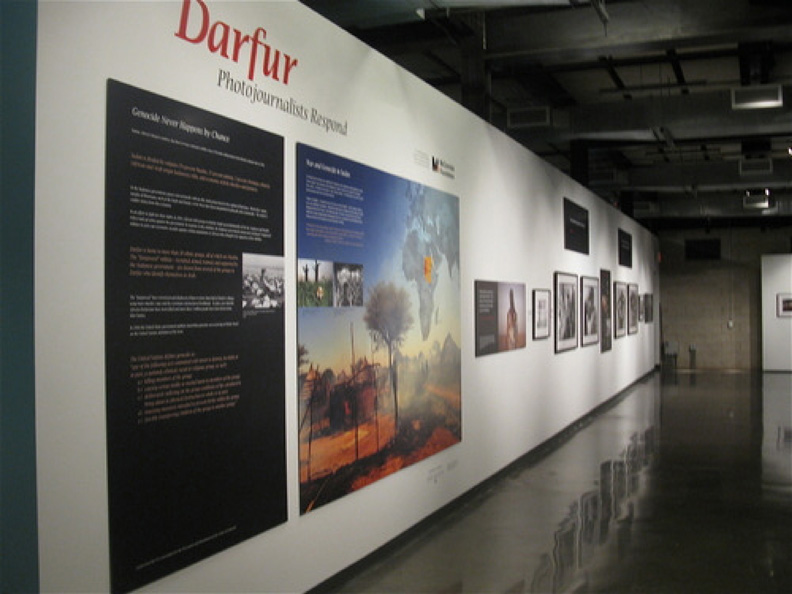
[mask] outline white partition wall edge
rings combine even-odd
[[[763,367],[764,371],[792,371],[792,255],[763,255],[761,259],[762,279],[762,323]]]
[[[284,137],[285,162],[286,409],[287,522],[142,588],[159,592],[294,592],[309,589],[381,546],[549,438],[653,369],[659,359],[659,320],[640,324],[638,333],[615,339],[609,352],[588,346],[555,355],[552,340],[528,341],[526,348],[489,357],[474,357],[474,281],[481,279],[524,283],[528,289],[552,289],[554,271],[599,278],[601,268],[610,271],[612,282],[637,283],[640,293],[652,293],[657,311],[660,293],[655,236],[498,131],[295,1],[237,2],[206,1],[108,2],[40,2],[38,35],[35,264],[37,461],[41,590],[51,592],[105,591],[110,588],[105,388],[105,154],[107,79],[113,79]],[[460,212],[462,396],[462,442],[306,515],[299,513],[296,293],[295,144],[304,143],[459,197]],[[177,36],[183,7],[189,5],[195,15],[250,35],[263,28],[271,51],[282,51],[280,76],[247,80],[249,54],[226,57],[209,42],[191,43]],[[589,210],[590,245],[589,255],[564,249],[563,198]],[[307,119],[255,100],[256,89],[308,108]],[[619,266],[617,240],[619,228],[632,235],[632,267]],[[223,71],[253,87],[252,96],[219,82]],[[311,111],[346,125],[343,132],[330,130]],[[286,55],[297,60],[285,78]],[[224,26],[211,28],[219,46]],[[197,35],[201,25],[191,22],[190,35]]]

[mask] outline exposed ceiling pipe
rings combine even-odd
[[[610,18],[605,6],[605,0],[592,0],[591,4],[604,26],[606,34],[607,36],[607,26]]]

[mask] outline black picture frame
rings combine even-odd
[[[628,283],[628,326],[627,331],[630,335],[638,333],[638,329],[640,313],[640,295],[638,285],[634,283]]]
[[[555,352],[559,353],[577,348],[578,344],[578,276],[574,274],[561,272],[554,272],[554,288],[555,302],[554,307],[555,333]]]
[[[654,319],[654,302],[652,293],[646,293],[644,296],[644,322],[647,324],[653,323]]]
[[[792,317],[792,293],[778,293],[776,296],[776,317]]]
[[[601,320],[600,327],[600,351],[605,352],[610,351],[612,347],[612,339],[613,335],[612,324],[611,275],[610,271],[605,269],[600,269],[600,316]]]
[[[600,327],[600,304],[599,281],[598,277],[583,276],[580,279],[580,332],[581,346],[589,346],[599,343]]]
[[[551,305],[552,291],[548,289],[534,289],[532,293],[532,313],[533,311],[532,321],[533,331],[532,336],[533,340],[541,340],[549,338],[551,331]]]
[[[628,289],[626,283],[617,281],[614,285],[613,307],[614,311],[614,338],[618,339],[627,335],[628,315]]]

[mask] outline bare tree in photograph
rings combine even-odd
[[[398,391],[397,371],[394,367],[393,351],[404,341],[406,332],[410,329],[413,323],[413,319],[410,309],[410,299],[406,290],[398,287],[391,283],[379,283],[371,291],[366,307],[364,320],[376,346],[387,346],[389,372],[394,399],[395,420],[396,432],[398,433]]]

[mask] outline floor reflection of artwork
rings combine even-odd
[[[298,145],[298,320],[300,507],[302,514],[361,488],[461,441],[461,381],[458,199],[452,195],[405,180],[322,151]]]
[[[643,471],[652,464],[656,447],[655,428],[651,426],[642,433],[635,433],[617,458],[600,463],[599,488],[588,491],[570,503],[567,515],[561,520],[555,533],[552,554],[543,554],[531,580],[530,593],[585,591],[577,589],[585,584],[586,573],[597,557],[608,550],[613,541],[625,538],[623,525],[628,527],[636,500],[640,495],[639,485]]]
[[[570,512],[555,535],[555,545],[553,553],[553,558],[555,562],[554,587],[553,592],[563,592],[570,585],[578,567],[577,556],[579,521],[577,503],[574,503]]]

